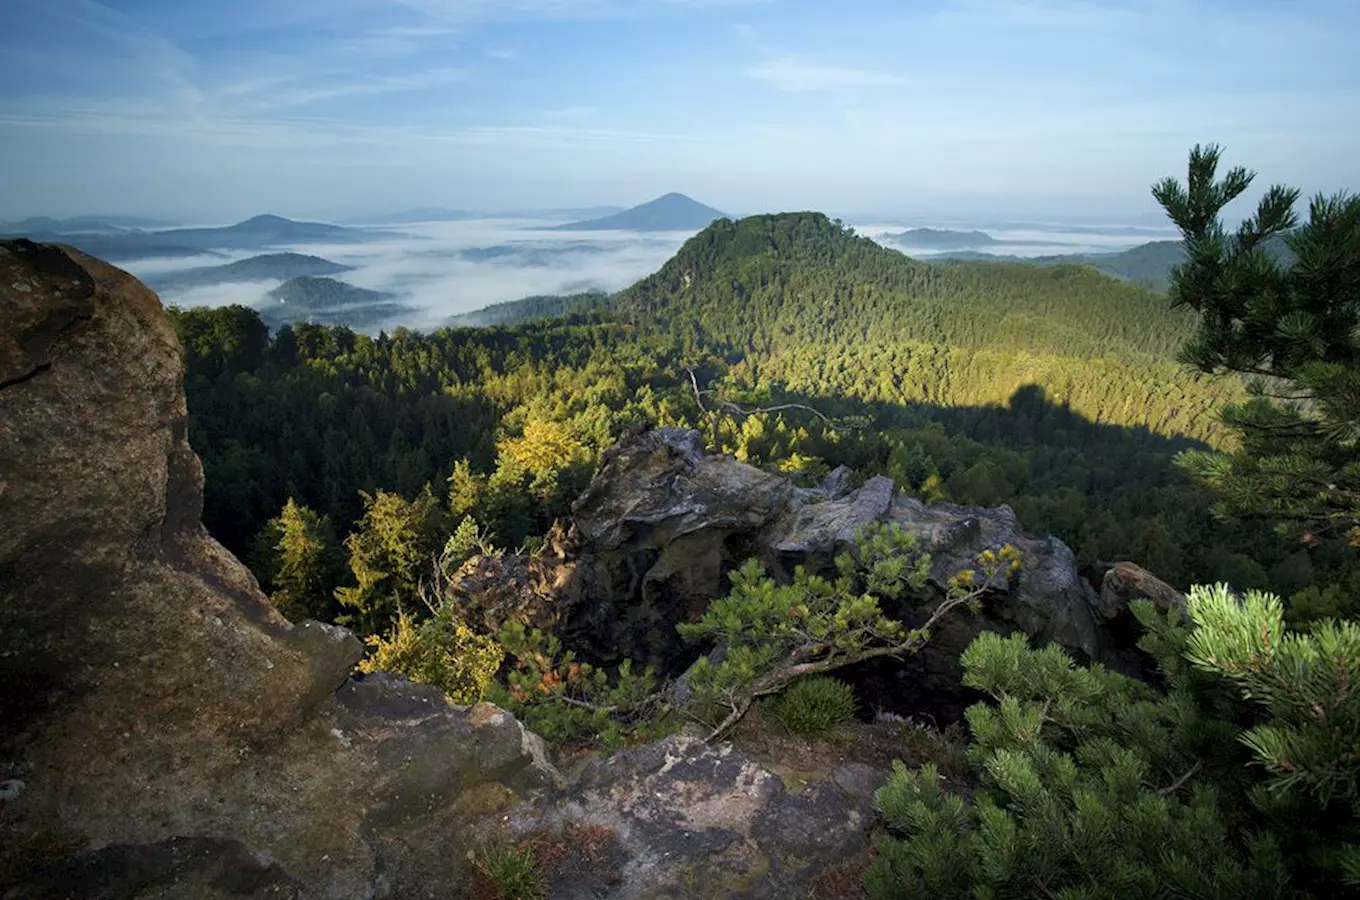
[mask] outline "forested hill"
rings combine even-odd
[[[1002,404],[1024,385],[1040,384],[1050,399],[1096,422],[1143,427],[1165,434],[1215,441],[1219,430],[1211,411],[1241,390],[1236,380],[1212,380],[1186,372],[1174,356],[1194,328],[1193,314],[1172,308],[1164,297],[1076,265],[1047,268],[1000,263],[923,263],[886,248],[817,213],[788,213],[716,222],[686,243],[659,271],[603,304],[617,317],[646,331],[665,332],[684,345],[721,349],[750,379],[808,395],[890,403],[925,402],[946,406]]]
[[[718,221],[687,242],[658,272],[617,296],[615,306],[628,319],[670,325],[692,320],[701,323],[709,336],[748,348],[771,349],[774,345],[912,341],[974,349],[1003,348],[1010,351],[1082,357],[1135,354],[1166,361],[1194,330],[1194,314],[1170,309],[1165,298],[1076,266],[1040,268],[991,263],[920,263],[848,230],[820,213],[788,213]]]

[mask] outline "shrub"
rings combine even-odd
[[[428,619],[419,622],[410,613],[400,612],[391,632],[385,637],[371,636],[365,640],[371,649],[370,655],[358,665],[361,672],[391,672],[403,675],[413,681],[438,687],[455,703],[470,704],[481,700],[495,677],[504,656],[502,648],[492,639],[473,632],[459,616],[451,604],[444,604]]]
[[[1193,589],[1187,600],[1188,624],[1177,609],[1161,615],[1145,600],[1133,606],[1147,633],[1139,645],[1157,659],[1166,683],[1156,688],[1097,667],[1079,668],[1059,648],[1030,649],[1022,636],[980,635],[963,654],[964,684],[986,691],[994,701],[969,708],[971,797],[952,790],[933,764],[912,772],[900,763],[874,800],[892,836],[880,840],[864,884],[873,898],[929,896],[943,898],[1190,896],[1256,898],[1335,896],[1360,886],[1360,756],[1360,705],[1351,687],[1360,653],[1360,627],[1348,622],[1324,624],[1307,635],[1285,633],[1279,599],[1254,591],[1241,598],[1221,587]]]
[[[540,900],[547,895],[542,877],[538,872],[533,853],[527,848],[512,844],[495,846],[479,855],[476,864],[478,870],[495,891],[494,900]]]
[[[813,676],[800,679],[776,697],[766,702],[763,707],[764,713],[787,730],[805,736],[820,735],[854,718],[857,710],[857,701],[851,686],[837,679],[825,676]]]

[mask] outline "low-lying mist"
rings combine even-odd
[[[383,292],[409,312],[379,326],[390,329],[399,325],[426,330],[442,325],[452,316],[535,295],[620,290],[657,270],[691,236],[691,232],[553,231],[534,220],[490,219],[400,226],[401,232],[362,242],[288,245],[257,252],[291,251],[317,256],[351,268],[333,277],[357,287]],[[1133,233],[1113,226],[1108,232],[1054,225],[989,230],[994,242],[975,249],[992,254],[1030,256],[1122,250],[1165,235]],[[260,308],[272,302],[265,296],[283,281],[257,280],[162,290],[161,298],[167,305],[212,306],[243,304]],[[227,264],[258,253],[233,251],[190,258],[133,260],[122,265],[134,274],[154,281],[184,270]],[[928,258],[939,250],[910,248],[887,237],[919,225],[898,223],[865,223],[855,227],[862,234],[914,256]]]

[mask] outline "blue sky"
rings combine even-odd
[[[334,216],[429,205],[494,209],[636,203],[674,189],[733,213],[800,208],[910,216],[1126,218],[1150,213],[1149,182],[1182,171],[1186,151],[1196,140],[1224,143],[1230,160],[1310,191],[1360,187],[1359,3],[1349,0],[507,0],[3,0],[0,20],[0,219],[33,214],[140,213],[229,220],[258,212]]]

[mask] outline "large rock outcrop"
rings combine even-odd
[[[243,896],[410,897],[458,895],[472,868],[463,854],[449,854],[487,809],[507,806],[559,781],[539,739],[495,706],[450,707],[437,692],[398,680],[349,681],[360,646],[346,630],[316,623],[292,626],[271,607],[248,570],[210,538],[200,525],[203,473],[187,442],[181,349],[156,297],[128,274],[73,250],[19,241],[0,244],[0,721],[0,782],[0,884],[17,885],[7,897]]]
[[[728,571],[753,556],[778,576],[788,577],[796,565],[825,570],[865,524],[893,522],[917,534],[933,558],[932,580],[942,589],[958,571],[975,567],[979,552],[1012,544],[1021,551],[1025,564],[1006,589],[989,598],[983,617],[952,622],[938,634],[939,656],[952,658],[980,629],[1021,630],[1044,642],[1056,642],[1083,658],[1102,658],[1109,642],[1093,589],[1078,572],[1073,552],[1057,539],[1025,535],[1009,507],[994,509],[925,504],[898,491],[890,479],[877,476],[851,491],[842,472],[833,473],[821,490],[796,489],[789,480],[718,454],[707,453],[697,432],[663,428],[636,437],[608,451],[601,472],[574,505],[571,528],[555,532],[551,553],[528,558],[500,557],[494,564],[472,560],[454,585],[471,609],[493,608],[538,625],[555,623],[570,644],[603,658],[632,657],[674,673],[695,653],[676,636],[675,624],[695,618],[726,589]],[[501,602],[505,584],[533,586],[528,594],[517,590],[517,605]]]

